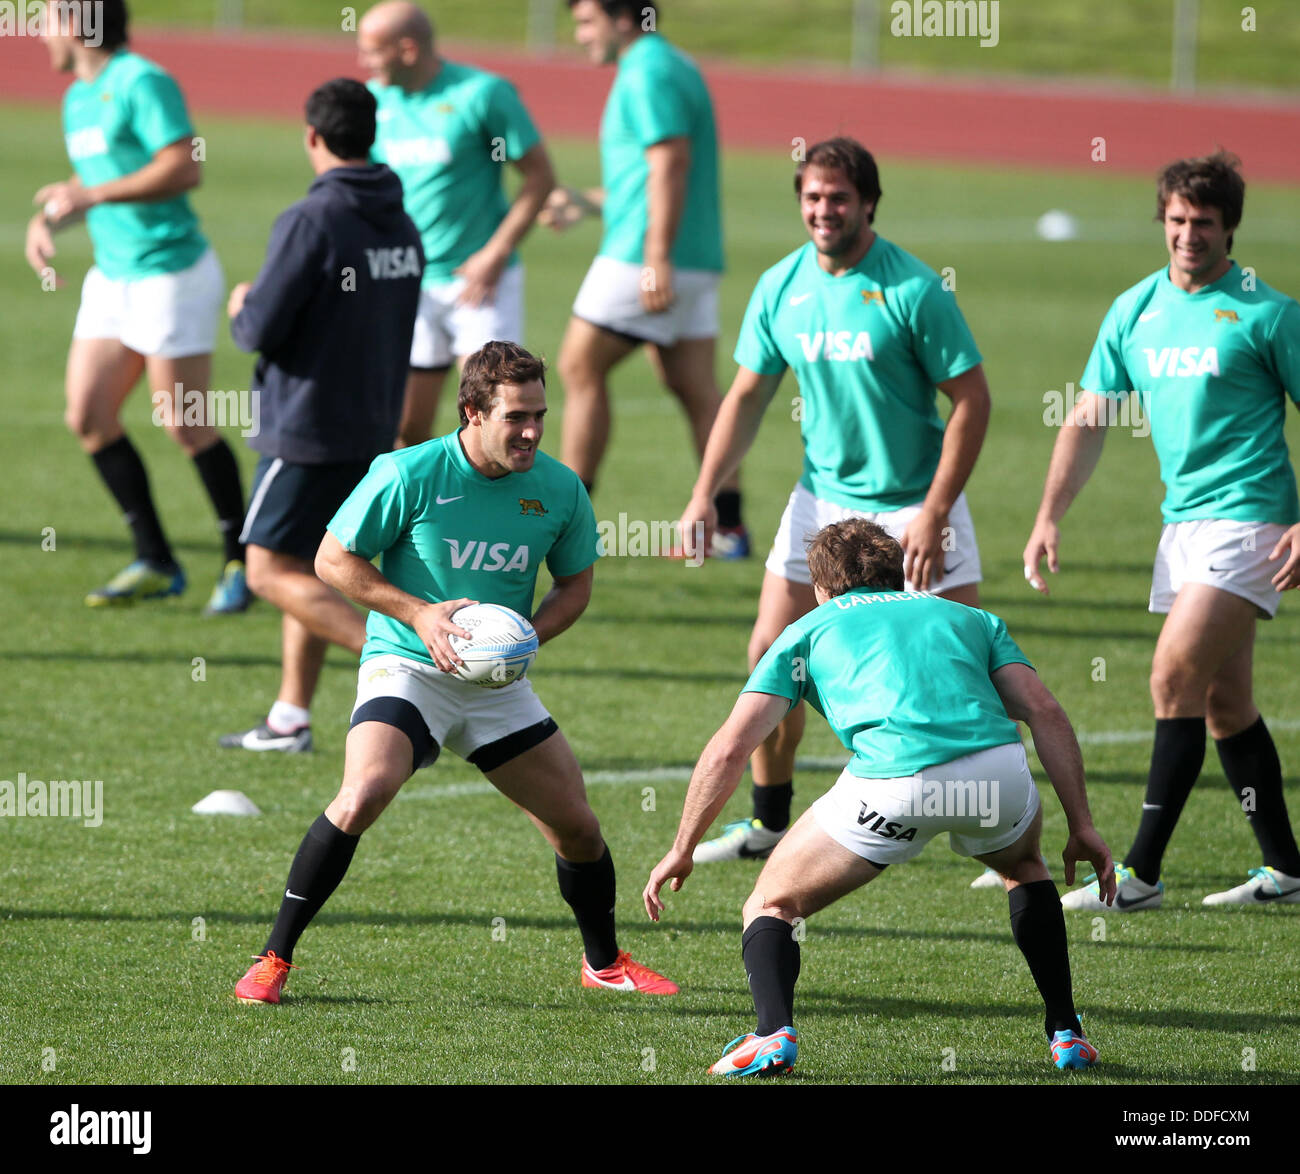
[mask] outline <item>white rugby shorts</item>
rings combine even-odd
[[[522,265],[515,263],[504,270],[492,300],[476,306],[460,305],[457,300],[465,287],[465,280],[459,277],[447,282],[421,287],[408,366],[415,368],[442,368],[450,366],[454,359],[472,354],[489,342],[496,340],[522,343],[524,322],[524,274]]]
[[[675,268],[673,279],[675,299],[670,307],[662,313],[648,313],[641,304],[643,266],[599,255],[594,258],[571,309],[574,316],[612,331],[661,346],[669,346],[681,340],[716,338],[719,332],[718,300],[719,272]]]
[[[1183,585],[1190,582],[1206,584],[1249,600],[1268,618],[1273,618],[1279,607],[1281,595],[1270,582],[1285,560],[1269,561],[1268,556],[1287,528],[1283,524],[1215,519],[1206,519],[1167,524],[1163,527],[1154,563],[1149,609],[1152,613],[1167,614]]]
[[[791,494],[765,565],[766,570],[790,581],[807,585],[812,583],[807,558],[807,544],[824,526],[851,518],[861,518],[879,525],[898,541],[907,525],[920,511],[921,503],[891,511],[863,512],[817,498],[799,482]],[[938,594],[982,580],[980,558],[970,511],[963,491],[955,501],[949,515],[949,525],[952,529],[950,549],[943,551],[945,571],[936,579],[932,579],[928,591]],[[905,590],[916,590],[910,581],[905,583]]]
[[[859,778],[845,769],[830,790],[813,803],[811,810],[818,825],[833,840],[860,857],[881,866],[917,857],[932,837],[947,831],[952,850],[962,856],[983,855],[1006,848],[1021,838],[1041,805],[1022,744],[1015,742],[983,750],[905,777],[875,779]]]
[[[544,721],[550,717],[526,676],[498,689],[489,689],[442,672],[435,666],[391,653],[366,659],[360,666],[354,714],[363,704],[376,698],[393,697],[409,701],[419,712],[437,745],[466,759],[477,750]]]
[[[184,270],[132,280],[112,281],[95,265],[87,272],[72,337],[82,339],[114,338],[140,355],[174,358],[213,353],[218,325],[226,294],[222,269],[214,251],[209,247],[194,264]]]

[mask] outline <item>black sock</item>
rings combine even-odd
[[[1205,724],[1203,716],[1180,718],[1157,719],[1150,769],[1140,824],[1132,846],[1123,861],[1144,883],[1155,884],[1159,877],[1163,855],[1188,796],[1200,773],[1205,757]]]
[[[124,435],[91,455],[101,477],[122,510],[134,540],[136,557],[169,566],[174,562],[172,551],[165,537],[152,499],[147,472],[136,450],[128,438]]]
[[[348,868],[361,836],[342,832],[322,813],[309,828],[292,863],[280,909],[263,954],[272,950],[285,961],[291,961],[294,949],[301,934],[339,884]]]
[[[758,1021],[756,1031],[761,1036],[769,1035],[785,1027],[793,1027],[793,995],[800,968],[800,950],[790,923],[775,917],[764,916],[755,919],[744,932],[742,939],[742,955]]]
[[[615,872],[610,851],[606,845],[603,856],[595,862],[571,862],[556,855],[557,877],[561,895],[573,911],[583,940],[584,952],[588,965],[594,970],[601,970],[615,963],[618,955],[614,922],[615,893],[616,889]]]
[[[1017,886],[1008,893],[1011,928],[1014,940],[1024,956],[1045,1005],[1045,1029],[1049,1039],[1058,1030],[1081,1031],[1073,1001],[1065,922],[1058,892],[1051,879]]]
[[[789,826],[793,791],[792,780],[784,784],[765,786],[752,785],[752,798],[754,817],[760,820],[766,829],[773,831],[781,831]]]
[[[1300,877],[1300,853],[1289,821],[1283,790],[1282,770],[1275,746],[1262,716],[1252,726],[1224,739],[1216,740],[1216,748],[1227,778],[1243,807],[1261,849],[1264,864],[1290,876]],[[1247,797],[1247,788],[1254,793]]]
[[[734,528],[742,525],[741,506],[741,494],[739,490],[722,490],[714,498],[714,504],[717,511],[719,527]]]
[[[216,444],[195,455],[193,461],[215,510],[223,543],[225,561],[244,561],[245,550],[239,539],[244,519],[244,506],[239,468],[232,451],[224,439],[219,438]]]

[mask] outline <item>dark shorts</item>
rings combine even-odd
[[[262,456],[256,468],[249,504],[240,541],[313,562],[330,520],[368,470],[370,462],[347,462],[315,465],[295,464],[282,459]]]

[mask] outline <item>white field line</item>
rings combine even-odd
[[[692,766],[668,766],[662,767],[622,771],[593,771],[584,773],[586,785],[629,785],[668,782],[688,781],[693,770]],[[488,781],[408,785],[398,794],[401,799],[431,800],[492,794],[497,791]],[[1078,737],[1081,746],[1098,746],[1149,742],[1154,735],[1151,729],[1142,730],[1079,732]],[[841,770],[849,759],[845,757],[816,757],[797,760],[797,770]],[[1300,719],[1276,719],[1268,722],[1270,729],[1281,732],[1300,732]],[[1032,752],[1032,739],[1027,746]]]

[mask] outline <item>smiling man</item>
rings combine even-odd
[[[1024,552],[1024,574],[1032,587],[1046,595],[1040,564],[1045,555],[1051,572],[1058,571],[1059,523],[1096,466],[1105,437],[1106,399],[1140,395],[1167,491],[1162,507],[1164,525],[1155,560],[1148,610],[1165,616],[1149,678],[1157,722],[1147,787],[1134,843],[1117,871],[1116,911],[1154,909],[1162,903],[1161,859],[1204,762],[1207,726],[1228,780],[1240,799],[1264,859],[1242,885],[1204,897],[1205,906],[1300,903],[1300,855],[1287,813],[1278,754],[1253,697],[1252,656],[1258,618],[1272,619],[1283,591],[1300,585],[1300,501],[1283,431],[1287,396],[1300,406],[1300,305],[1239,267],[1229,256],[1242,214],[1245,187],[1235,157],[1223,153],[1173,162],[1159,175],[1156,219],[1163,224],[1169,263],[1116,298],[1107,314],[1082,378],[1083,395],[1057,437],[1035,526]],[[1096,883],[1067,894],[1061,903],[1071,910],[1100,909]]]
[[[321,579],[370,611],[341,789],[308,831],[291,868],[281,908],[263,954],[235,988],[244,1002],[278,1003],[298,938],[344,876],[359,840],[418,766],[432,764],[444,746],[476,766],[501,793],[525,810],[555,853],[560,893],[573,910],[583,939],[582,986],[675,995],[678,986],[633,960],[615,943],[615,868],[586,795],[581,770],[567,741],[524,676],[500,689],[487,689],[453,675],[458,658],[447,638],[470,635],[451,621],[456,610],[475,602],[497,603],[530,618],[542,644],[569,628],[588,606],[598,550],[597,528],[588,496],[574,473],[538,450],[547,409],[542,362],[512,342],[491,342],[465,360],[459,394],[461,429],[432,441],[379,457],[329,524],[314,565]],[[533,612],[534,586],[543,561],[552,575],[553,586]]]
[[[953,296],[933,271],[872,228],[882,189],[871,153],[851,138],[836,138],[813,146],[795,172],[794,187],[809,242],[763,274],[751,298],[735,352],[738,371],[713,427],[693,495],[679,523],[684,536],[716,524],[712,498],[747,451],[787,369],[798,378],[797,412],[804,451],[804,473],[792,492],[768,560],[748,653],[751,670],[785,628],[816,606],[806,552],[806,540],[830,523],[857,516],[879,524],[904,547],[906,585],[977,607],[981,570],[974,529],[963,491],[981,448],[991,403],[979,353]],[[699,845],[697,863],[768,855],[789,824],[795,754],[804,729],[804,708],[796,703],[753,757],[753,817],[728,824],[719,838]],[[937,409],[937,387],[954,404],[946,426]]]

